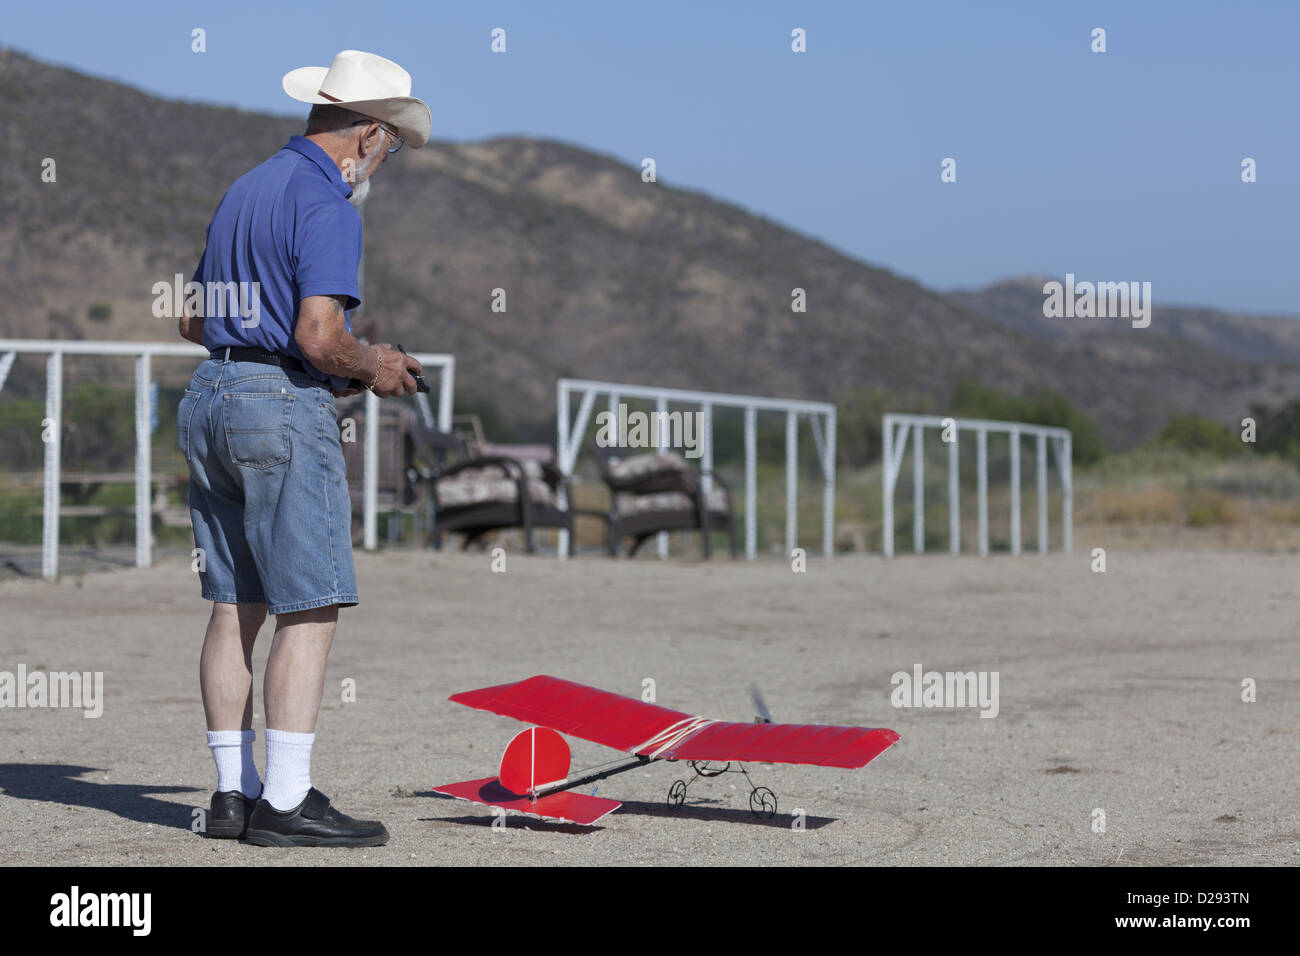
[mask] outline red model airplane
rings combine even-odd
[[[741,760],[853,768],[864,766],[900,738],[893,730],[838,726],[777,724],[761,716],[755,723],[726,722],[695,716],[554,677],[535,676],[525,680],[453,695],[452,701],[538,725],[520,732],[510,741],[501,760],[499,776],[435,787],[435,792],[544,819],[590,825],[622,805],[619,801],[571,792],[573,788],[660,760],[687,760],[698,777],[713,777],[728,771],[735,761],[751,786],[750,807],[754,814],[771,818],[776,812],[776,798],[769,789],[752,785]],[[594,768],[570,779],[570,750],[561,732],[632,754],[632,759],[607,769]],[[670,810],[682,806],[688,782],[679,779],[671,786],[667,802]]]

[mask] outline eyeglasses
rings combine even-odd
[[[392,129],[383,123],[373,120],[360,120],[353,124],[353,126],[364,125],[368,125],[373,122],[377,123],[381,130],[393,137],[394,145],[385,151],[390,154],[398,152],[405,143],[405,139],[396,130]]]

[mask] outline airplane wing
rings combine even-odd
[[[749,761],[854,768],[864,766],[899,739],[899,735],[890,729],[840,726],[726,722],[714,721],[704,725],[694,733],[673,744],[658,754],[659,758],[716,761]]]
[[[690,715],[581,684],[543,675],[516,682],[452,695],[452,701],[551,729],[623,751],[631,752],[642,743],[681,721],[690,719]]]
[[[627,752],[659,759],[788,763],[853,768],[864,766],[900,738],[889,729],[816,725],[724,722],[698,717],[554,677],[536,676],[526,680],[453,695],[450,700],[548,728]]]

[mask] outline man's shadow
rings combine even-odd
[[[0,765],[0,797],[79,806],[106,811],[136,822],[190,829],[193,807],[155,799],[147,794],[198,792],[192,787],[106,783],[76,779],[85,774],[105,771],[82,766],[55,764],[28,764],[9,763]]]

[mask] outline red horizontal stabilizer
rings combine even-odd
[[[517,682],[452,695],[451,701],[552,729],[628,753],[675,723],[688,719],[690,715],[638,700],[549,676],[536,676]]]
[[[713,722],[659,754],[659,758],[716,761],[750,761],[852,768],[864,766],[900,738],[893,730],[819,725]]]
[[[483,779],[450,784],[432,788],[435,792],[485,805],[500,807],[527,815],[560,822],[591,825],[623,804],[617,801],[565,791],[531,800],[506,790],[495,777]]]

